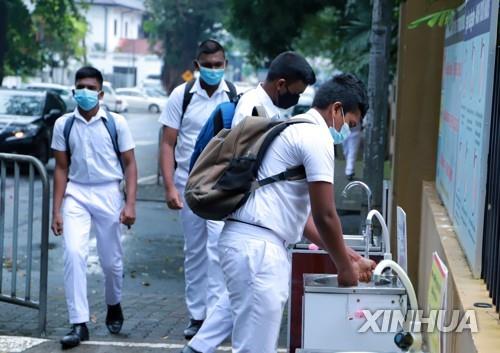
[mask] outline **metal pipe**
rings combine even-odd
[[[372,230],[372,220],[375,215],[382,227],[382,235],[384,246],[384,259],[392,260],[392,255],[391,253],[389,232],[387,226],[383,217],[378,210],[371,210],[368,214],[366,220],[366,232],[371,234]]]
[[[14,186],[13,225],[12,253],[12,269],[11,292],[11,296],[16,298],[17,286],[17,271],[18,239],[18,235],[19,231],[18,227],[19,217],[19,185],[20,173],[19,166],[18,162],[14,162]]]
[[[25,287],[25,299],[29,302],[31,295],[31,282],[32,260],[32,254],[33,232],[33,218],[34,206],[34,169],[32,164],[29,164],[29,174],[28,207],[28,215],[27,254],[26,278]]]
[[[6,173],[6,169],[5,162],[1,159],[0,166],[0,176],[1,180],[0,191],[0,294],[2,293],[3,271],[3,262],[4,244],[5,222],[5,205]]]
[[[347,197],[347,196],[349,192],[352,188],[357,187],[361,188],[365,192],[367,200],[367,207],[369,211],[373,207],[371,206],[372,200],[372,192],[369,186],[365,183],[361,181],[352,181],[345,186],[342,192],[342,197]]]

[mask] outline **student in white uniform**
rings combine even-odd
[[[198,333],[181,352],[186,353],[210,353],[215,352],[216,347],[230,334],[233,327],[232,314],[229,299],[226,291],[217,304],[216,308],[209,316]],[[298,92],[300,93],[305,89],[308,75],[314,75],[311,68],[303,58],[294,53],[286,53],[280,55],[277,59],[271,63],[269,77],[276,77],[276,81],[287,77],[290,84],[291,78],[287,76],[287,72],[302,72],[301,78],[302,86]],[[274,105],[268,94],[262,89],[257,89],[260,87],[270,87],[267,79],[266,83],[261,85],[256,89],[245,94],[240,100],[233,120],[240,121],[244,117],[250,115],[254,105],[259,105],[264,106],[269,116],[273,116],[273,109],[278,115],[279,111]],[[352,260],[357,262],[361,261],[361,257],[349,249],[350,256]],[[315,232],[316,236],[315,241],[319,242],[319,238]],[[252,95],[246,95],[252,92]]]
[[[271,145],[258,171],[258,178],[261,179],[297,165],[304,165],[306,172],[306,180],[290,182],[278,182],[256,190],[242,207],[229,217],[238,221],[227,221],[219,240],[220,260],[227,287],[233,319],[232,346],[234,353],[267,353],[276,352],[282,314],[289,290],[290,266],[287,250],[288,245],[298,242],[302,234],[328,251],[337,268],[339,284],[347,286],[356,285],[359,280],[369,280],[374,263],[349,250],[344,243],[340,221],[336,212],[333,186],[334,174],[334,151],[330,129],[342,134],[359,124],[367,108],[367,102],[359,99],[366,97],[364,85],[350,75],[339,75],[322,85],[316,93],[312,109],[298,117],[310,120],[313,124],[297,124],[287,128]]]
[[[355,176],[355,164],[357,157],[358,151],[361,143],[362,135],[361,126],[357,126],[351,130],[350,135],[342,143],[344,155],[346,163],[345,169],[345,173],[347,180],[352,181]]]
[[[224,222],[207,221],[195,215],[184,202],[184,190],[188,175],[190,160],[198,134],[216,106],[229,100],[232,84],[223,80],[224,72],[227,62],[223,47],[215,40],[206,40],[200,44],[194,64],[200,75],[190,90],[192,97],[183,115],[183,105],[186,87],[186,83],[174,88],[158,121],[164,126],[161,147],[161,165],[166,194],[167,205],[170,209],[179,210],[184,234],[184,262],[186,303],[190,316],[190,321],[184,332],[186,339],[193,338],[206,316],[209,309],[213,307],[224,290],[223,276],[218,263],[217,242]]]
[[[63,235],[64,243],[64,281],[66,298],[72,330],[61,341],[63,348],[71,348],[90,338],[86,324],[89,320],[86,275],[91,225],[94,226],[97,243],[98,256],[104,273],[105,283],[105,299],[107,306],[106,326],[111,333],[118,334],[124,321],[120,304],[121,300],[123,273],[121,238],[121,223],[130,226],[135,222],[135,211],[137,172],[134,150],[135,146],[126,121],[121,115],[106,112],[99,104],[104,95],[102,90],[103,76],[96,68],[84,67],[76,71],[74,97],[78,104],[74,111],[63,116],[56,121],[53,132],[52,147],[56,162],[54,174],[53,216],[52,229],[55,235]],[[64,130],[68,119],[74,119],[69,132],[69,140],[66,141]],[[126,203],[120,188],[120,182],[124,177],[126,181]],[[113,141],[108,126],[114,122],[117,139]],[[113,144],[116,143],[121,156],[118,156]]]

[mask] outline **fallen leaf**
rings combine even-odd
[[[92,314],[90,318],[91,322],[95,323],[97,322],[97,318],[95,314]]]

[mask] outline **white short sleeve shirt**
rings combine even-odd
[[[228,92],[229,88],[223,79],[217,89],[210,98],[200,84],[199,79],[197,79],[191,90],[193,94],[192,98],[181,121],[183,99],[186,83],[176,87],[169,96],[169,99],[159,119],[160,123],[171,128],[178,130],[178,135],[175,150],[175,158],[177,165],[174,177],[176,185],[183,188],[187,180],[190,160],[193,152],[196,140],[201,129],[212,113],[216,106],[229,100]]]
[[[279,118],[282,114],[282,110],[275,106],[271,99],[262,87],[260,83],[257,87],[248,91],[243,94],[238,102],[232,122],[232,127],[234,127],[242,121],[246,117],[251,116],[253,111],[254,107],[259,106],[264,107],[266,113],[269,118]]]
[[[69,135],[69,145],[71,153],[71,159],[69,169],[69,180],[75,182],[85,184],[97,184],[123,180],[123,173],[120,164],[114,149],[110,134],[101,119],[107,119],[106,112],[101,108],[94,117],[87,122],[79,112],[76,107],[74,112],[66,114],[56,120],[54,127],[51,148],[58,151],[66,151],[66,144],[63,131],[67,119],[74,115],[75,119]],[[118,144],[120,152],[128,151],[135,148],[135,144],[125,118],[119,114],[111,113],[114,119],[117,131],[118,139]]]
[[[281,238],[288,243],[295,243],[300,240],[310,211],[310,203],[308,187],[309,182],[323,181],[333,184],[334,176],[334,154],[333,141],[323,118],[314,108],[305,113],[296,117],[311,120],[311,124],[301,123],[287,127],[273,142],[266,153],[258,172],[258,178],[261,179],[281,172],[293,166],[304,165],[306,172],[306,180],[292,181],[280,181],[259,188],[251,195],[245,204],[229,217],[245,222],[262,226],[271,229]]]

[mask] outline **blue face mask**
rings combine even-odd
[[[98,96],[99,92],[85,88],[81,89],[76,89],[74,92],[74,98],[80,108],[85,111],[89,111],[96,107],[99,101]]]
[[[200,78],[207,84],[211,86],[213,86],[218,85],[221,81],[224,75],[225,70],[224,68],[220,69],[212,69],[206,68],[200,65],[199,72],[200,70]]]
[[[329,131],[334,141],[334,144],[339,144],[343,142],[347,139],[351,132],[349,126],[345,121],[345,118],[344,113],[342,108],[341,107],[342,116],[344,121],[340,131],[337,131],[334,126],[334,123],[333,126],[329,128]]]

